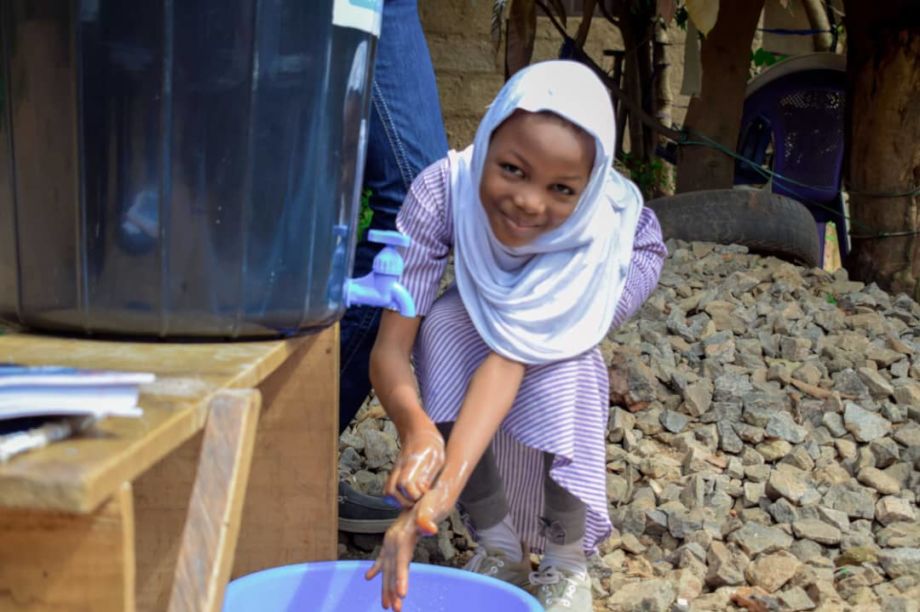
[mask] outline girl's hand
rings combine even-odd
[[[414,426],[406,432],[401,432],[401,447],[400,454],[391,472],[384,490],[386,494],[394,498],[405,509],[410,508],[427,493],[444,464],[445,454],[445,444],[442,436],[432,422],[428,421]]]
[[[382,571],[381,602],[383,608],[398,612],[402,611],[402,600],[407,596],[409,567],[418,538],[416,509],[404,510],[393,524],[387,530],[381,550],[374,564],[364,576],[369,581]]]
[[[402,611],[402,603],[408,592],[409,565],[412,559],[419,535],[434,535],[438,532],[437,524],[447,516],[455,503],[459,492],[455,495],[452,487],[443,485],[439,480],[437,486],[424,495],[412,508],[403,511],[393,524],[387,530],[381,550],[375,562],[364,576],[369,581],[382,572],[381,597],[382,608],[398,612]]]
[[[422,535],[436,535],[438,531],[438,523],[445,519],[457,501],[457,497],[450,497],[439,481],[436,486],[423,496],[415,506],[415,526]]]
[[[438,523],[447,517],[457,502],[462,486],[455,475],[442,473],[435,486],[426,493],[414,506],[417,530],[424,535],[436,535],[438,531]]]

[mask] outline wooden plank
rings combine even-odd
[[[215,397],[211,404],[188,518],[186,522],[168,609],[172,612],[191,610],[203,612],[217,612],[221,607],[224,589],[231,572],[244,497],[249,473],[261,396],[255,391],[223,391]]]
[[[298,562],[335,559],[337,551],[337,488],[336,463],[338,436],[338,325],[308,338],[294,355],[260,386],[263,402],[233,572],[234,577],[275,566]]]
[[[142,612],[160,612],[167,609],[184,528],[197,473],[203,435],[199,432],[135,480],[133,484],[135,511],[135,543],[137,554],[137,609]]]
[[[53,512],[36,512],[14,509],[0,509],[0,609],[21,611],[116,612],[134,610],[135,564],[133,532],[134,528],[131,487],[127,483],[122,485],[112,498],[92,514],[72,514]]]
[[[265,342],[209,343],[139,343],[63,338],[25,334],[0,335],[0,361],[30,364],[54,364],[155,372],[159,379],[154,383],[143,387],[139,403],[146,413],[139,419],[112,418],[104,421],[94,434],[60,442],[38,452],[24,454],[0,466],[0,506],[81,512],[90,512],[111,496],[122,482],[131,481],[203,428],[209,399],[220,389],[255,387],[276,369],[304,342],[302,338]]]
[[[138,572],[137,595],[138,610],[165,610],[168,606],[183,528],[195,479],[203,437],[199,434],[193,437],[174,452],[156,464],[134,482],[135,508],[138,528],[136,538],[138,554],[137,563]],[[315,409],[327,412],[337,421],[332,427],[335,446],[326,465],[315,465],[305,477],[314,479],[313,472],[335,472],[337,461],[338,427],[337,399],[335,403],[321,402],[315,405]],[[270,484],[277,477],[269,469],[258,473],[252,472],[249,479],[250,483],[258,478],[269,479],[259,494],[276,503],[289,492],[283,487]],[[309,337],[304,339],[305,351],[317,350],[328,357],[329,341],[338,353],[338,341],[330,339],[318,343]],[[306,390],[295,391],[292,399],[294,408],[301,408],[304,397],[312,397],[314,392],[307,382]],[[338,392],[338,367],[331,361],[323,366],[326,376],[335,375],[334,390]],[[310,442],[305,437],[294,436],[290,440],[270,443],[289,443],[298,447]],[[299,353],[291,359],[303,359],[303,353]],[[299,380],[297,376],[288,376],[286,380]],[[336,534],[336,527],[332,526],[329,533]],[[335,521],[335,506],[333,501],[332,510]],[[309,508],[302,508],[303,513],[309,512]],[[264,407],[262,417],[267,421]],[[331,559],[327,550],[322,553]],[[327,497],[324,487],[321,494]],[[316,358],[321,362],[326,356]],[[284,384],[282,379],[275,384]],[[268,520],[279,522],[274,517]],[[316,487],[311,482],[308,487]],[[330,329],[327,334],[335,333]]]

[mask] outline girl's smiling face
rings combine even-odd
[[[535,113],[517,110],[493,132],[483,169],[479,195],[494,235],[504,246],[517,247],[529,244],[541,235],[558,227],[571,215],[589,181],[594,162],[596,147],[592,136],[560,117],[546,112]]]

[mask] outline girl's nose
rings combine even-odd
[[[538,214],[542,208],[542,201],[539,195],[533,190],[527,189],[523,189],[515,194],[514,201],[516,207],[520,210],[527,214],[532,215]]]

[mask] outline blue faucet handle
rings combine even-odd
[[[369,241],[380,244],[396,247],[408,247],[411,243],[410,237],[397,231],[389,230],[369,230],[367,237]]]
[[[344,294],[346,307],[360,304],[370,306],[384,307],[397,310],[405,317],[416,317],[416,310],[413,298],[407,289],[399,281],[404,269],[404,263],[401,255],[394,247],[408,247],[411,243],[411,238],[396,231],[370,230],[367,237],[370,241],[386,245],[375,257],[373,261],[372,272],[358,279],[347,279]]]
[[[372,269],[374,273],[394,277],[397,281],[401,276],[404,269],[404,262],[399,252],[391,248],[385,248],[378,253],[373,260]]]

